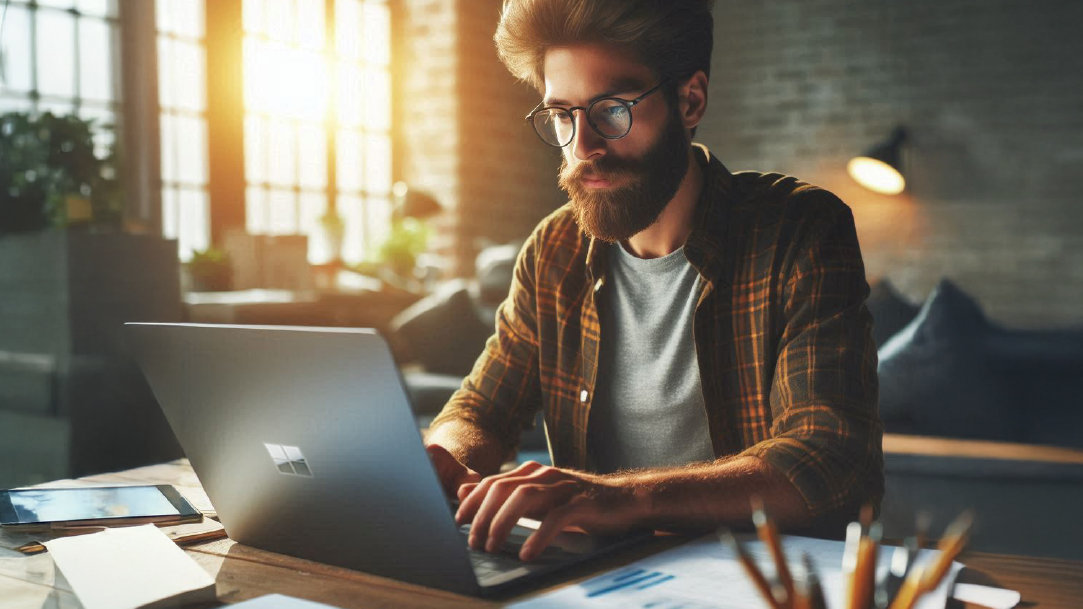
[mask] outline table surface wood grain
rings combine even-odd
[[[188,545],[185,552],[215,578],[219,603],[233,603],[271,593],[285,594],[348,609],[398,608],[402,609],[499,607],[544,591],[548,588],[536,589],[519,596],[493,600],[467,597],[278,554],[238,544],[227,538]],[[1022,594],[1023,608],[1066,609],[1083,605],[1083,561],[970,552],[960,559],[967,567],[963,579],[1017,590]],[[61,578],[59,583],[49,554],[25,556],[0,555],[0,606],[9,609],[78,609],[81,605]],[[101,483],[141,483],[172,484],[195,494],[201,490],[187,460],[178,461],[81,479]],[[672,537],[590,565],[588,569],[563,578],[555,587],[589,577],[603,570],[623,564],[664,547],[670,547],[680,540]],[[948,442],[896,437],[885,438],[885,449],[943,455],[953,450]],[[1005,445],[987,446],[964,443],[955,447],[969,457],[986,450],[1004,455]],[[1080,455],[1053,451],[1047,456],[1071,462]],[[1010,451],[1025,452],[1022,448],[1010,447]],[[191,605],[195,609],[208,605]]]

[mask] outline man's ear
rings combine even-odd
[[[689,129],[695,128],[703,118],[707,104],[707,93],[708,79],[704,72],[701,70],[696,72],[679,86],[677,91],[678,97],[678,107],[683,126]]]

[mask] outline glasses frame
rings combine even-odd
[[[577,125],[574,115],[575,110],[582,110],[589,126],[599,136],[608,140],[617,140],[626,137],[631,130],[634,120],[632,109],[642,101],[668,83],[670,79],[664,79],[637,97],[631,100],[613,96],[607,96],[594,99],[586,106],[574,106],[567,108],[556,106],[543,106],[544,101],[539,103],[532,111],[525,116],[525,120],[529,122],[536,134],[543,143],[552,147],[563,148],[575,140]],[[602,133],[591,118],[591,111],[595,105],[605,101],[614,101],[624,106],[628,111],[629,119],[627,128],[623,134],[613,136]],[[534,115],[547,110],[556,110],[567,113],[571,119],[572,129],[568,141],[563,144],[553,144],[546,140],[538,130],[534,122]]]

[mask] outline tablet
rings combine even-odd
[[[0,524],[6,528],[24,530],[129,524],[199,522],[203,516],[170,485],[135,486],[12,489],[0,491]]]

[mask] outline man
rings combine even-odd
[[[530,561],[566,526],[614,533],[634,528],[693,529],[748,522],[752,497],[760,498],[778,522],[791,529],[839,522],[883,495],[881,428],[876,409],[876,363],[863,267],[850,210],[830,193],[779,174],[729,173],[719,160],[690,140],[705,113],[713,25],[708,0],[506,0],[495,39],[501,58],[515,76],[530,82],[545,96],[528,118],[542,140],[563,150],[560,182],[571,201],[541,222],[520,252],[510,293],[497,314],[496,332],[472,371],[432,425],[426,444],[445,487],[461,499],[456,520],[471,523],[470,546],[495,552],[520,516],[535,517],[543,522],[522,547],[519,558]],[[554,467],[529,462],[508,473],[496,473],[541,408]]]

